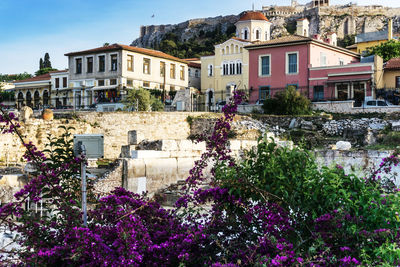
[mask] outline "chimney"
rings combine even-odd
[[[392,40],[393,38],[393,20],[391,17],[388,22],[388,40]]]
[[[302,19],[297,20],[297,27],[296,34],[300,36],[301,36],[309,37],[309,23],[308,19],[304,18]]]
[[[330,45],[337,46],[337,34],[333,32],[329,33],[328,33],[327,37],[327,41]]]

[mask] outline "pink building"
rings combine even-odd
[[[328,43],[311,38],[297,35],[293,35],[264,42],[259,42],[245,47],[249,52],[249,77],[250,99],[251,103],[271,97],[277,92],[283,90],[289,86],[294,86],[303,94],[312,100],[341,100],[354,99],[357,97],[361,97],[360,93],[363,89],[363,98],[371,95],[371,89],[370,82],[373,76],[373,63],[359,63],[361,55],[343,48],[338,47]]]

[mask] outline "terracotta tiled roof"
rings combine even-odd
[[[257,20],[263,20],[268,21],[268,20],[261,12],[253,11],[248,11],[250,12],[246,12],[239,20],[240,21]]]
[[[50,73],[48,73],[34,77],[22,80],[15,81],[14,84],[19,83],[28,82],[43,81],[50,80]]]
[[[242,42],[246,42],[250,43],[250,41],[248,40],[243,39],[236,37],[232,37],[231,39],[237,40]]]
[[[197,68],[201,68],[201,63],[189,62],[188,63],[189,68],[190,67]]]
[[[201,59],[199,58],[186,58],[183,60],[188,61],[197,61]]]
[[[289,45],[299,43],[304,43],[311,42],[324,45],[348,53],[350,53],[356,56],[360,55],[356,53],[347,49],[336,46],[334,46],[324,42],[308,37],[301,36],[297,35],[289,35],[291,36],[287,36],[269,40],[269,41],[258,42],[254,42],[253,44],[246,46],[245,47],[245,48],[250,49],[252,49],[260,47],[265,47],[279,45]]]
[[[67,69],[63,70],[50,71],[50,74],[57,73],[67,72],[69,70]]]
[[[151,56],[168,59],[176,61],[183,63],[187,63],[186,61],[162,52],[161,51],[143,48],[119,44],[112,44],[112,45],[100,47],[92,49],[74,52],[68,53],[64,55],[66,56],[70,56],[83,55],[93,53],[107,52],[110,51],[127,50],[133,52],[144,54]]]
[[[386,62],[385,69],[390,70],[399,70],[400,68],[400,58],[392,58],[394,59],[390,59],[387,63]]]

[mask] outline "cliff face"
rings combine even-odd
[[[295,32],[297,19],[307,17],[310,22],[310,35],[319,34],[324,35],[329,32],[336,32],[339,38],[343,38],[345,35],[361,33],[387,29],[387,22],[389,18],[393,18],[393,27],[394,35],[400,35],[400,8],[391,8],[379,6],[363,6],[348,5],[344,6],[333,6],[317,8],[309,8],[305,6],[285,7],[273,6],[263,7],[262,11],[272,23],[271,34],[272,38],[291,34]],[[203,33],[213,31],[220,26],[223,33],[236,22],[240,15],[221,16],[212,18],[206,18],[189,20],[185,22],[173,25],[153,25],[141,27],[141,36],[132,42],[132,46],[147,47],[154,47],[159,44],[167,33],[175,33],[182,43],[189,39],[198,37]]]

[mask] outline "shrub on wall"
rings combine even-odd
[[[279,92],[275,94],[274,98],[265,100],[263,105],[264,113],[266,114],[289,115],[305,115],[311,113],[310,102],[306,97],[302,95],[298,92],[294,86],[289,86],[283,91]]]

